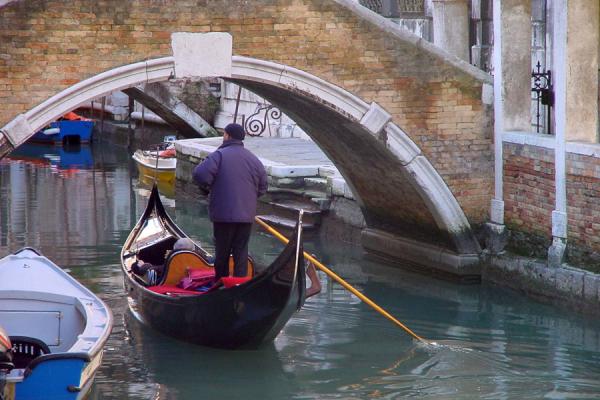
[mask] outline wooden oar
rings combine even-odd
[[[370,306],[376,311],[397,325],[414,338],[422,342],[430,343],[419,336],[398,320],[352,286],[332,271],[306,252],[303,252],[305,258],[306,258],[326,274],[364,302]],[[289,240],[279,232],[268,224],[258,217],[255,217],[255,220],[270,233],[283,242],[287,244]]]

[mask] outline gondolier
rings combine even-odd
[[[264,166],[257,157],[244,147],[243,141],[245,136],[245,131],[241,125],[233,123],[226,126],[222,145],[193,170],[193,177],[202,189],[209,191],[209,215],[213,225],[213,232],[215,240],[215,264],[216,280],[229,275],[228,263],[230,255],[234,256],[234,276],[245,276],[247,272],[248,244],[253,220],[256,214],[257,199],[267,191],[267,176]]]

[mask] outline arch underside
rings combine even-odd
[[[297,123],[321,147],[345,178],[361,207],[368,227],[433,245],[460,254],[477,254],[480,250],[465,216],[452,193],[415,144],[398,128],[390,122],[381,131],[373,132],[364,120],[373,107],[345,91],[304,72],[277,64],[245,57],[234,57],[233,78],[226,78],[258,94],[277,106]],[[65,90],[16,118],[0,130],[16,147],[48,123],[85,102],[109,93],[142,83],[164,81],[174,76],[172,56],[119,67],[85,80]],[[394,143],[389,142],[394,134]]]
[[[413,186],[409,175],[402,164],[386,147],[385,143],[378,139],[355,119],[336,110],[321,100],[296,91],[262,83],[236,79],[228,79],[233,82],[259,95],[278,107],[298,124],[313,139],[336,166],[345,179],[351,186],[357,197],[367,224],[371,228],[380,230],[444,247],[457,250],[451,234],[440,229],[427,206]]]

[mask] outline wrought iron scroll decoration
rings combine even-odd
[[[541,69],[541,63],[538,61],[536,65],[536,70],[532,70],[533,88],[530,90],[536,94],[536,132],[540,132],[541,106],[547,106],[547,133],[551,135],[551,111],[554,104],[554,95],[552,81],[552,75],[550,70],[543,72]]]
[[[278,120],[281,118],[281,111],[276,107],[272,105],[259,105],[253,114],[249,115],[246,119],[244,115],[242,123],[247,134],[254,137],[261,136],[269,125],[269,119]],[[260,116],[264,111],[264,116]]]

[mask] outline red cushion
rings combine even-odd
[[[197,288],[208,284],[214,281],[215,274],[214,270],[201,270],[197,269],[195,270],[188,270],[188,275],[182,278],[180,282],[176,285],[179,287],[188,290],[193,290]]]
[[[154,286],[147,287],[147,289],[160,294],[174,295],[183,294],[188,294],[199,295],[204,293],[194,290],[188,290],[180,288],[176,286],[164,285]]]
[[[192,269],[188,270],[188,277],[194,280],[199,279],[203,279],[209,277],[214,277],[215,273],[214,269],[207,270],[205,269]]]
[[[252,278],[248,277],[222,277],[221,280],[225,288],[230,288],[241,284],[246,282]]]

